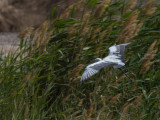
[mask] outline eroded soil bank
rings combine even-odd
[[[53,7],[59,5],[62,9],[62,11],[76,0],[0,0],[0,32],[18,32],[23,29],[30,26],[37,27],[45,20],[47,19],[47,18],[50,14]]]

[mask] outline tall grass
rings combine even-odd
[[[159,80],[160,76],[160,72],[159,67],[160,63],[159,40],[160,8],[151,0],[144,6],[137,8],[135,2],[125,3],[122,0],[115,2],[107,0],[102,1],[94,0],[85,1],[83,0],[69,7],[64,13],[64,15],[58,16],[54,22],[50,21],[46,21],[37,29],[29,28],[20,34],[22,39],[18,54],[11,54],[3,61],[1,61],[0,71],[0,115],[2,119],[6,119],[21,120],[25,119],[42,120],[44,119],[49,120],[53,119],[58,120],[78,120],[85,119],[89,120],[93,119],[100,120],[111,120],[115,119],[128,120],[138,120],[142,119],[149,120],[156,120],[160,119],[160,84]],[[131,79],[127,77],[120,71],[109,68],[104,69],[94,76],[80,84],[80,79],[86,65],[90,63],[94,58],[107,56],[109,47],[116,43],[118,44],[128,42],[132,41],[132,43],[125,53],[126,59],[126,68],[123,68],[125,72]],[[75,18],[73,17],[76,12],[82,12],[81,17]],[[76,9],[75,5],[84,6],[87,8],[79,7]]]

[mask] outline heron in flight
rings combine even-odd
[[[125,47],[127,46],[132,43],[124,43],[126,44],[114,45],[109,48],[109,55],[106,57],[102,59],[101,58],[97,58],[93,61],[95,62],[91,64],[86,67],[84,72],[82,76],[80,81],[81,81],[85,80],[89,78],[100,71],[100,69],[105,68],[103,67],[111,66],[116,69],[120,68],[124,66],[125,66],[125,59],[123,53],[124,55]]]

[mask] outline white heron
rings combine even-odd
[[[125,47],[129,45],[130,44],[132,43],[124,43],[126,44],[114,45],[109,48],[109,55],[106,57],[102,59],[100,58],[96,58],[94,62],[94,63],[91,64],[86,67],[84,72],[82,76],[80,81],[81,81],[85,80],[89,78],[100,71],[100,69],[105,68],[103,67],[111,66],[116,69],[117,68],[122,68],[120,67],[125,66],[125,62],[124,55],[123,56],[125,49]]]

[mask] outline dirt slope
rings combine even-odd
[[[77,0],[0,0],[0,32],[18,32],[23,29],[30,26],[36,27],[40,25],[50,14],[53,7],[58,5],[58,8],[60,8],[62,12],[63,11],[70,5],[73,3],[79,1]],[[142,0],[144,1],[138,0],[137,0],[139,5],[141,4],[141,5],[145,3],[148,0]],[[126,2],[131,0],[125,0]]]
[[[0,0],[0,32],[17,32],[29,26],[32,26],[37,27],[50,15],[52,7],[58,5],[62,8],[65,9],[65,8],[76,0]]]

